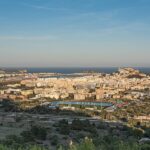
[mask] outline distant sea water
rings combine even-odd
[[[53,67],[49,68],[1,68],[4,70],[11,71],[24,70],[24,69],[28,71],[28,73],[57,73],[66,74],[81,73],[86,72],[90,71],[88,72],[92,71],[100,73],[113,73],[117,71],[118,71],[119,67],[78,67],[74,68],[76,67],[71,68],[65,67],[53,68],[55,67],[51,68]],[[150,74],[150,67],[134,67],[134,69],[136,69],[141,70],[139,71],[147,74]]]
[[[93,67],[87,67],[89,68],[85,67],[87,68],[23,68],[28,70],[27,71],[30,73],[38,73],[42,72],[47,73],[58,73],[67,74],[78,73],[82,73],[88,71],[92,71],[102,73],[112,73],[118,71],[119,68],[117,67],[104,67],[106,68],[99,67],[101,68],[95,67],[97,68]],[[150,67],[145,68],[143,67],[138,67],[134,69],[137,69],[144,73],[149,74],[150,74]]]

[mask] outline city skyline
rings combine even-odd
[[[69,0],[23,0],[6,0],[4,1],[0,1],[0,56],[0,67],[118,67],[123,66],[146,67],[150,67],[149,55],[150,57],[150,48],[149,44],[150,34],[150,20],[149,16],[150,12],[150,0],[135,0],[131,1],[109,0],[75,0],[77,1]]]

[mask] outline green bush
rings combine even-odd
[[[30,142],[34,141],[34,137],[31,131],[24,131],[21,133],[22,139],[23,137],[24,142]]]
[[[69,150],[96,150],[96,148],[91,139],[86,138],[85,140],[80,143],[82,144],[74,144],[70,146]]]
[[[56,130],[58,130],[60,134],[67,135],[70,133],[70,127],[67,120],[63,119],[64,120],[59,121],[58,125],[58,129]]]
[[[51,138],[51,145],[55,146],[59,144],[58,143],[59,141],[58,142],[58,137],[59,136],[55,135]]]
[[[145,144],[141,146],[141,150],[150,150],[150,144]]]
[[[46,128],[38,126],[32,126],[31,128],[31,132],[35,138],[39,139],[40,140],[45,140],[47,135],[47,131]]]

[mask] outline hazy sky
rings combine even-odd
[[[145,66],[150,67],[150,0],[0,0],[0,66],[7,67],[58,67],[64,66],[68,67],[75,66],[94,67],[103,66]]]

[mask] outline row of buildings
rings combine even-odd
[[[132,100],[137,99],[141,99],[150,98],[150,76],[139,72],[138,70],[135,70],[131,68],[123,68],[125,69],[121,69],[117,72],[112,74],[91,74],[87,76],[78,77],[58,78],[46,77],[48,78],[24,78],[17,83],[15,84],[8,84],[3,88],[0,89],[0,98],[9,98],[15,100],[19,100],[24,99],[22,100],[33,98],[38,99],[43,98],[56,99],[67,99],[84,100],[88,100],[113,99],[128,99]]]

